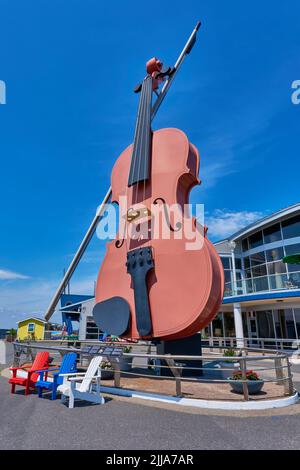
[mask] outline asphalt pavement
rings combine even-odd
[[[35,394],[25,397],[23,390],[14,395],[10,395],[6,377],[0,377],[0,449],[102,449],[121,450],[158,449],[175,450],[212,449],[300,449],[300,404],[285,409],[260,412],[259,416],[249,412],[227,414],[221,412],[217,415],[213,411],[203,410],[177,410],[174,406],[166,409],[165,406],[136,403],[131,399],[108,398],[105,404],[100,406],[78,401],[74,409],[69,409],[58,400],[40,399]]]

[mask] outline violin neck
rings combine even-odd
[[[153,87],[152,76],[148,75],[143,81],[142,86],[138,110],[133,147],[129,177],[128,182],[129,187],[138,183],[149,180],[150,176],[151,154],[152,135],[151,126],[152,93]]]

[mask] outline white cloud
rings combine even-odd
[[[18,320],[32,315],[42,317],[53,295],[59,284],[60,279],[48,281],[41,279],[37,279],[33,280],[29,279],[20,285],[13,281],[0,285],[0,328],[4,328],[15,327]],[[94,283],[95,277],[88,277],[81,280],[72,281],[71,292],[75,294],[93,294]],[[57,321],[61,321],[60,313],[56,312],[50,320]]]
[[[12,280],[25,279],[29,279],[29,276],[28,276],[8,270],[0,269],[0,280]]]
[[[214,240],[226,238],[227,236],[231,235],[246,226],[265,216],[266,214],[262,212],[258,211],[233,211],[226,209],[217,209],[210,215],[205,217],[205,223],[208,228],[208,236]]]

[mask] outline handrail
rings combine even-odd
[[[275,352],[275,354],[250,356],[245,355],[232,357],[223,355],[207,354],[198,356],[162,354],[151,353],[151,349],[148,353],[132,352],[123,354],[126,358],[147,359],[146,364],[140,364],[134,368],[128,371],[121,371],[119,358],[109,358],[114,370],[114,381],[115,387],[120,387],[121,375],[128,377],[144,377],[153,379],[172,380],[176,386],[176,396],[182,396],[181,389],[182,383],[186,382],[201,383],[228,383],[227,378],[219,378],[187,377],[183,376],[183,370],[187,371],[191,370],[198,371],[201,375],[201,371],[216,370],[210,367],[204,367],[202,362],[239,362],[239,370],[242,371],[242,379],[238,381],[243,384],[243,392],[244,400],[249,400],[246,374],[247,368],[247,364],[251,363],[251,370],[254,370],[253,363],[264,360],[271,360],[275,362],[273,367],[256,368],[257,372],[266,372],[265,377],[262,379],[266,382],[274,382],[283,386],[283,394],[291,396],[294,392],[290,363],[288,354]],[[15,354],[14,361],[16,361],[18,348],[20,354],[25,351],[33,357],[32,352],[33,349],[46,349],[50,351],[56,351],[60,354],[64,352],[77,352],[81,359],[81,365],[83,358],[94,355],[88,352],[83,352],[80,348],[60,346],[56,344],[56,346],[40,344],[13,342]],[[149,359],[155,361],[150,367],[156,370],[160,370],[168,369],[172,372],[173,377],[140,372],[145,369],[149,369]],[[201,365],[197,364],[193,367],[176,361],[186,361],[199,361]],[[217,371],[225,371],[231,374],[235,367],[228,367],[220,366]],[[276,376],[274,379],[267,374],[268,371]],[[248,352],[245,347],[242,352]],[[100,343],[98,344],[107,345],[107,343]]]

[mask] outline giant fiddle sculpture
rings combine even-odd
[[[160,82],[174,73],[173,69],[164,70],[161,62],[154,57],[146,64],[147,76],[135,91],[141,93],[133,144],[126,148],[116,161],[111,174],[112,202],[122,205],[121,200],[126,200],[126,210],[120,213],[120,219],[123,223],[116,240],[107,244],[107,251],[98,276],[93,313],[95,322],[101,330],[125,338],[175,340],[192,335],[207,325],[217,313],[223,296],[224,277],[221,261],[214,247],[207,238],[206,232],[185,209],[191,188],[200,183],[198,176],[200,160],[198,150],[181,130],[172,128],[151,131],[153,91],[157,92]],[[191,241],[185,227],[193,227],[193,236],[197,242],[196,249],[187,248]],[[159,222],[165,227],[157,237],[156,226]],[[169,207],[175,207],[172,218]],[[156,208],[161,209],[160,216]]]
[[[200,24],[198,22],[173,68],[163,69],[162,63],[154,57],[146,64],[147,76],[135,90],[140,96],[137,120],[133,144],[126,148],[116,161],[111,174],[111,185],[53,297],[44,317],[49,321],[64,290],[88,245],[105,210],[105,205],[110,199],[120,205],[120,227],[117,239],[108,244],[105,258],[98,275],[93,313],[95,322],[101,330],[124,338],[173,340],[191,336],[207,325],[217,313],[223,296],[224,274],[220,259],[214,247],[207,238],[206,231],[186,209],[190,190],[201,182],[198,178],[200,160],[198,150],[181,130],[171,128],[152,131],[151,123],[185,57],[192,50]],[[152,107],[153,91],[158,96]],[[162,88],[159,92],[159,87],[164,81]]]

